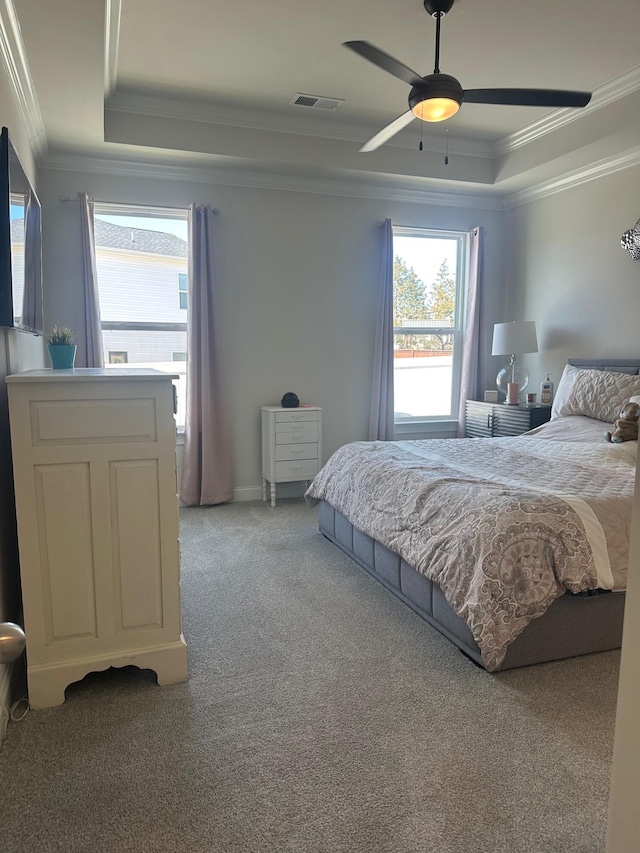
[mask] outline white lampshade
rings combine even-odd
[[[492,355],[507,355],[537,352],[538,350],[535,321],[515,321],[506,323],[499,323],[494,325]]]

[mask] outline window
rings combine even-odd
[[[123,365],[160,369],[181,376],[176,382],[178,403],[177,427],[184,427],[186,387],[187,288],[188,284],[187,265],[188,215],[186,210],[161,208],[136,207],[96,203],[94,221],[96,261],[105,365],[116,370]],[[174,355],[183,353],[184,357],[176,360]],[[179,296],[176,301],[176,276]]]
[[[394,227],[393,232],[394,256],[393,268],[394,284],[393,314],[394,332],[394,404],[396,425],[457,417],[459,394],[466,275],[468,238],[465,233]]]
[[[187,352],[172,352],[172,362],[186,362],[187,358]]]
[[[186,273],[178,273],[179,305],[180,309],[186,310],[188,306],[188,277]]]

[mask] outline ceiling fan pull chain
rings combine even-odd
[[[445,165],[448,165],[449,161],[448,154],[448,146],[449,128],[447,124],[446,130],[446,134],[445,155]]]
[[[419,150],[422,151],[423,149],[423,124],[421,121],[420,128],[420,135]]]

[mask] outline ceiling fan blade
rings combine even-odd
[[[471,103],[505,105],[533,106],[557,108],[562,107],[585,107],[591,99],[591,93],[579,91],[543,89],[517,89],[499,88],[497,89],[480,89],[464,90],[464,102]]]
[[[383,51],[366,41],[350,41],[343,44],[380,68],[402,80],[411,86],[421,85],[422,77],[410,68]]]
[[[386,142],[401,130],[413,121],[415,117],[411,110],[408,110],[385,127],[375,135],[359,149],[359,152],[372,152]]]

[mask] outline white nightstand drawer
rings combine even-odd
[[[301,421],[299,422],[276,422],[275,429],[276,434],[289,434],[302,431],[310,432],[318,430],[318,421]]]
[[[275,445],[303,442],[310,443],[317,443],[319,439],[319,433],[316,425],[310,425],[300,424],[296,431],[278,432],[275,433]]]
[[[301,460],[310,459],[317,460],[318,456],[318,443],[302,443],[300,444],[287,444],[277,445],[275,450],[276,454],[276,461]]]
[[[296,408],[289,411],[280,411],[276,412],[276,417],[277,429],[281,423],[305,421],[318,421],[318,414],[317,410],[313,410],[307,411]]]
[[[278,480],[289,478],[295,480],[300,480],[313,478],[318,472],[318,464],[316,458],[311,460],[289,461],[276,462],[276,476]]]

